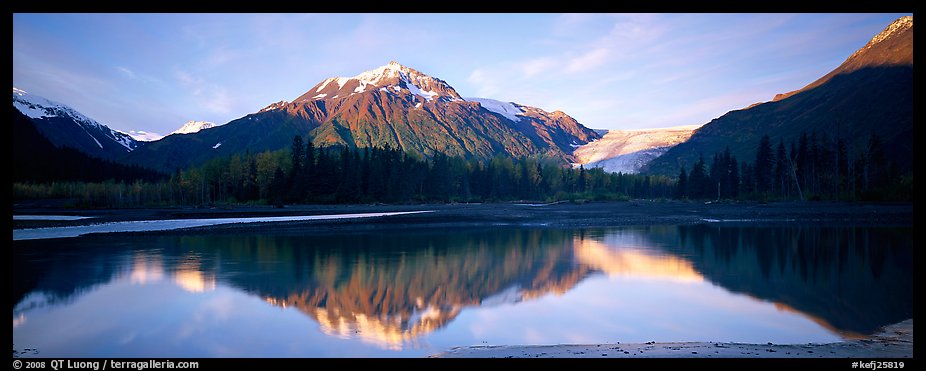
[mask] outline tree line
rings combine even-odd
[[[786,146],[782,138],[775,147],[768,135],[763,136],[758,144],[753,163],[738,161],[728,148],[723,152],[715,153],[708,168],[702,154],[689,171],[683,166],[680,171],[673,196],[678,199],[748,199],[765,201],[772,200],[866,200],[870,201],[889,200],[912,200],[912,173],[901,174],[895,163],[887,158],[882,140],[877,134],[872,134],[864,146],[849,150],[843,138],[831,139],[825,134],[801,132],[800,138]]]
[[[61,197],[78,199],[81,206],[107,207],[122,206],[196,206],[222,204],[263,203],[279,205],[291,203],[371,203],[460,202],[594,200],[623,200],[631,198],[671,198],[676,182],[668,177],[610,173],[600,169],[568,168],[556,163],[527,158],[514,159],[499,155],[487,161],[470,160],[438,153],[429,159],[422,159],[395,148],[351,148],[334,146],[318,148],[300,136],[294,136],[291,148],[254,154],[249,152],[213,159],[200,166],[175,171],[168,179],[156,182],[140,181],[131,182],[14,184],[14,197],[25,198]]]
[[[775,146],[768,135],[761,137],[753,162],[740,161],[727,149],[712,156],[709,163],[702,155],[690,169],[682,167],[676,180],[665,176],[607,173],[601,169],[567,168],[560,164],[534,159],[497,156],[485,162],[438,154],[429,159],[423,159],[394,148],[317,147],[296,135],[289,149],[232,155],[213,159],[201,165],[175,171],[168,177],[158,178],[140,171],[133,180],[131,171],[101,182],[50,180],[13,182],[14,199],[64,198],[77,201],[75,206],[90,207],[199,206],[225,204],[349,203],[492,202],[506,201],[617,200],[648,198],[759,200],[912,200],[912,172],[901,174],[885,154],[883,143],[877,135],[871,135],[864,147],[849,149],[842,138],[831,139],[824,135],[802,133],[800,138],[786,145],[781,138]]]

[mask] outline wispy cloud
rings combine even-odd
[[[496,80],[490,77],[488,72],[482,69],[477,69],[472,71],[468,78],[468,82],[476,86],[477,90],[476,95],[479,97],[492,97],[498,92],[499,88]]]
[[[597,48],[581,55],[570,59],[565,70],[572,73],[585,71],[599,66],[603,64],[610,53],[608,49],[604,48]]]
[[[557,63],[555,58],[549,57],[542,57],[540,58],[531,59],[521,63],[520,66],[521,69],[525,78],[529,78],[539,74],[547,71],[555,67]]]
[[[176,70],[175,77],[180,84],[186,88],[189,95],[201,106],[216,114],[226,115],[232,113],[234,100],[227,89],[217,84],[212,83],[201,77],[182,70]]]
[[[116,69],[118,71],[127,77],[131,79],[136,79],[138,78],[134,72],[128,68],[120,66],[117,66]]]
[[[211,111],[222,114],[228,114],[232,112],[233,102],[227,90],[223,88],[217,88],[206,94],[205,105]]]

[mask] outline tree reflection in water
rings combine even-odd
[[[343,235],[229,235],[99,236],[60,241],[19,241],[14,243],[14,319],[37,306],[61,304],[110,281],[127,279],[139,284],[168,278],[190,293],[213,291],[217,284],[230,286],[262,298],[271,305],[296,309],[318,322],[324,334],[360,340],[396,350],[450,323],[467,307],[499,305],[567,292],[592,274],[690,282],[708,281],[725,289],[775,303],[782,310],[798,312],[847,338],[869,334],[886,325],[912,317],[912,240],[909,228],[827,227],[781,227],[694,225],[575,230],[513,228],[372,232]]]

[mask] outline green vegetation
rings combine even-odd
[[[739,163],[729,150],[715,154],[709,171],[702,155],[689,172],[683,167],[680,172],[674,193],[675,198],[704,199],[746,199],[763,201],[776,200],[806,200],[881,201],[912,200],[913,190],[913,178],[912,171],[902,175],[893,161],[888,160],[880,137],[873,133],[869,138],[867,146],[856,151],[848,151],[844,139],[830,139],[826,134],[820,135],[802,133],[797,143],[790,142],[790,151],[786,150],[785,142],[780,138],[775,150],[768,135],[763,136],[758,144],[754,162],[750,164],[746,162]]]
[[[331,147],[317,148],[296,135],[290,149],[216,158],[200,166],[174,172],[167,180],[156,182],[135,181],[130,183],[110,181],[99,183],[14,183],[14,199],[53,198],[74,199],[78,207],[196,206],[222,204],[263,203],[279,205],[287,203],[407,203],[430,202],[556,201],[625,200],[632,198],[667,198],[673,195],[675,181],[665,176],[646,176],[606,173],[600,169],[569,169],[555,163],[525,158],[517,159],[499,156],[487,161],[470,160],[438,154],[426,161],[394,148],[355,148]]]
[[[913,173],[900,174],[884,154],[884,146],[876,134],[869,138],[867,148],[849,152],[843,140],[833,140],[824,135],[804,134],[788,148],[780,138],[776,147],[767,135],[758,142],[754,162],[741,162],[728,150],[714,154],[709,166],[702,155],[690,170],[682,168],[677,179],[661,176],[606,173],[601,169],[566,168],[554,162],[525,158],[513,159],[499,155],[487,161],[472,160],[438,154],[427,161],[394,148],[316,147],[295,135],[290,149],[240,154],[216,158],[200,166],[176,171],[164,180],[114,178],[100,182],[65,181],[13,182],[13,195],[15,200],[56,198],[72,200],[73,207],[94,207],[200,206],[237,204],[350,203],[402,203],[447,202],[560,201],[627,200],[633,198],[659,198],[727,200],[810,200],[879,201],[912,200]]]

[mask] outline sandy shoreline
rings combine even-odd
[[[913,318],[899,323],[885,327],[882,332],[867,339],[855,340],[824,344],[751,344],[716,342],[655,342],[624,344],[553,345],[525,346],[480,346],[458,347],[430,356],[441,358],[870,358],[913,358]]]

